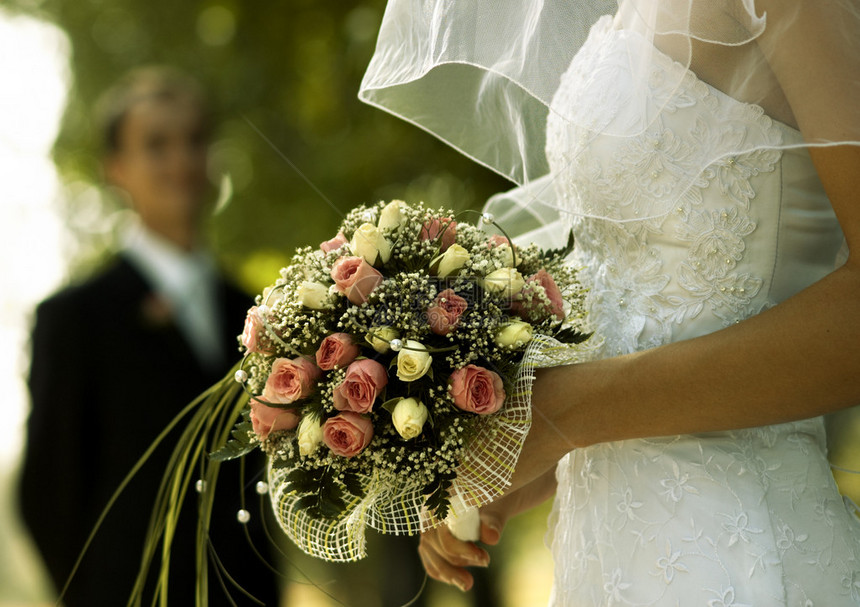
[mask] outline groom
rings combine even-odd
[[[32,341],[33,354],[29,382],[32,400],[21,488],[22,513],[58,592],[63,587],[88,534],[111,495],[154,438],[187,403],[222,376],[239,357],[236,338],[251,300],[223,279],[202,247],[201,230],[209,196],[206,167],[210,125],[206,102],[197,84],[184,74],[165,68],[142,68],[130,74],[104,95],[103,103],[106,176],[125,193],[139,221],[124,237],[121,251],[102,273],[51,297],[39,306]],[[130,484],[106,519],[63,598],[67,607],[126,604],[137,573],[143,541],[158,485],[176,436],[174,432]],[[222,469],[210,536],[214,549],[231,577],[267,605],[278,605],[275,577],[253,555],[236,520],[241,490],[228,462]],[[171,564],[170,605],[194,605],[195,496],[189,496],[179,524]],[[216,573],[210,565],[210,605],[227,604]],[[251,604],[226,581],[237,604]],[[254,505],[258,498],[246,489],[246,498]],[[256,537],[256,544],[264,548],[266,540]]]

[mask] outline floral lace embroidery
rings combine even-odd
[[[773,305],[767,298],[772,266],[749,253],[764,233],[757,221],[774,221],[775,207],[762,207],[755,195],[768,180],[779,180],[781,132],[760,109],[725,97],[670,60],[659,61],[649,81],[651,100],[665,111],[633,138],[591,138],[588,128],[608,126],[623,108],[624,53],[613,53],[614,45],[629,43],[607,23],[595,29],[562,82],[555,105],[576,110],[577,127],[560,119],[562,109],[550,114],[546,149],[561,197],[572,209],[580,276],[589,288],[590,327],[604,338],[605,355],[632,352],[672,341],[683,335],[707,333]],[[748,430],[602,444],[569,453],[559,464],[552,533],[556,575],[551,604],[576,607],[601,605],[744,607],[748,606],[834,607],[860,604],[860,522],[841,502],[826,464],[822,421],[815,419]],[[589,84],[566,98],[567,78]],[[720,152],[741,147],[751,151],[737,155]]]
[[[679,65],[666,58],[654,67],[650,81],[652,102],[665,110],[638,136],[619,139],[592,140],[587,125],[601,124],[597,117],[617,113],[625,101],[610,82],[625,81],[625,63],[610,60],[612,44],[598,46],[594,53],[581,52],[571,68],[570,79],[586,79],[595,89],[580,85],[576,90],[615,91],[592,98],[566,99],[564,83],[553,105],[577,108],[586,118],[573,127],[562,123],[558,113],[550,116],[547,150],[550,163],[562,177],[556,181],[562,198],[583,215],[572,220],[578,241],[577,262],[583,267],[582,278],[589,288],[592,328],[607,339],[607,353],[617,354],[660,345],[672,340],[672,326],[708,312],[724,327],[773,303],[757,300],[765,278],[740,265],[745,253],[745,239],[757,228],[750,212],[750,200],[755,197],[754,178],[773,171],[782,156],[779,151],[750,145],[752,151],[741,155],[721,156],[720,150],[739,149],[745,142],[759,140],[766,146],[781,142],[781,132],[758,107],[740,103],[717,93]],[[675,251],[671,265],[651,241],[655,236],[662,240],[673,235]],[[682,86],[673,88],[668,84],[680,80]]]

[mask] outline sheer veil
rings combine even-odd
[[[585,144],[578,147],[579,153],[600,136],[619,138],[639,136],[676,103],[671,95],[654,98],[653,65],[669,62],[674,68],[662,71],[661,90],[673,90],[692,74],[714,90],[761,111],[763,116],[779,126],[783,135],[764,144],[726,136],[696,150],[686,170],[691,179],[681,180],[648,211],[653,217],[668,212],[692,184],[692,177],[716,161],[754,152],[764,146],[775,149],[846,144],[860,145],[860,4],[855,0],[581,0],[474,0],[467,3],[449,0],[389,0],[376,49],[360,89],[359,98],[425,129],[471,158],[510,179],[518,187],[491,200],[488,206],[501,221],[516,222],[518,232],[558,234],[551,226],[565,215],[601,216],[601,210],[581,200],[558,202],[553,182],[562,175],[550,171],[545,150],[547,120],[564,121]],[[576,55],[596,23],[626,37],[626,55],[613,54],[614,69],[606,71]],[[579,103],[602,78],[624,79],[617,87],[597,87],[619,91],[601,100],[600,112],[583,111]],[[553,103],[562,76],[570,68],[588,73],[581,91],[567,91],[566,104]]]

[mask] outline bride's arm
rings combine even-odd
[[[514,489],[555,465],[556,461],[573,446],[632,438],[712,431],[757,426],[807,418],[860,404],[860,171],[860,145],[810,148],[810,153],[852,252],[845,265],[800,293],[768,311],[710,335],[612,359],[542,371],[534,385],[535,420],[514,478]],[[841,20],[839,15],[825,13],[841,3],[788,2],[760,0],[756,6],[766,12],[773,39],[766,33],[758,43],[764,50],[807,140],[860,140],[856,96],[845,97],[846,84],[859,81],[860,61],[856,53],[847,54],[826,35]]]

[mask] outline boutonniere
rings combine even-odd
[[[140,312],[145,324],[154,328],[164,328],[174,323],[174,314],[173,309],[169,301],[160,295],[154,293],[150,293],[143,298],[140,307]]]

